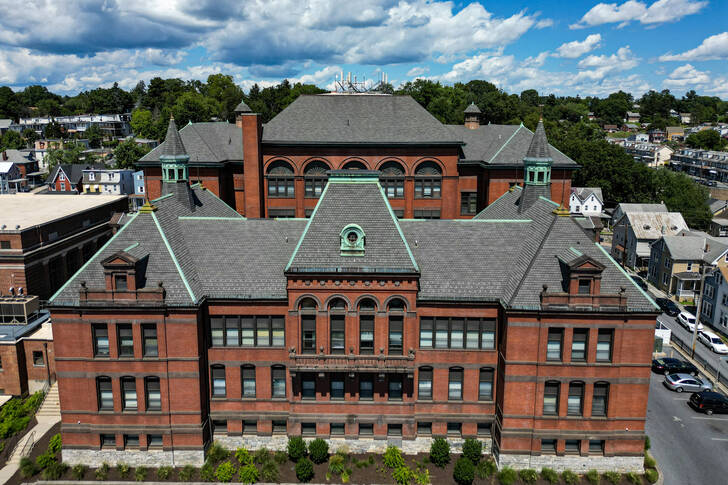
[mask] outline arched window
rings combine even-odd
[[[375,313],[376,309],[376,302],[370,298],[364,298],[359,304],[359,328],[360,332],[359,353],[370,355],[374,354]]]
[[[312,298],[306,298],[302,299],[299,304],[299,310],[304,311],[316,311],[318,306],[316,301]]]
[[[304,170],[305,188],[305,197],[313,197],[318,198],[321,194],[327,182],[327,177],[326,173],[330,168],[325,162],[316,160],[309,163]]]
[[[276,198],[292,198],[295,196],[294,185],[294,171],[290,164],[281,160],[276,160],[269,165],[267,173],[268,187],[268,196]]]
[[[381,173],[380,182],[388,198],[404,198],[404,178],[405,172],[401,164],[393,161],[387,161],[380,168]]]
[[[399,298],[393,298],[388,304],[388,308],[389,312],[404,312],[406,306],[405,301]]]
[[[356,160],[351,160],[353,161],[346,162],[342,167],[342,169],[347,170],[367,170],[368,168],[363,162]]]
[[[360,313],[365,312],[375,312],[377,307],[376,303],[373,299],[369,298],[363,298],[359,303],[359,311]]]
[[[330,336],[330,350],[332,354],[345,354],[345,323],[347,304],[342,298],[333,298],[329,304]]]
[[[305,298],[300,301],[299,308],[301,315],[301,353],[316,353],[316,311],[318,306],[315,300],[311,298]]]
[[[427,161],[420,164],[415,171],[415,198],[440,198],[441,194],[441,183],[442,173],[440,168],[436,163]]]
[[[341,298],[335,298],[330,301],[329,306],[329,311],[332,312],[339,312],[346,311],[347,307],[347,304],[345,300]]]

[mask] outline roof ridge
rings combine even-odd
[[[520,130],[525,125],[521,124],[511,135],[506,141],[487,162],[488,163],[492,162],[495,158],[510,142],[513,138]]]
[[[420,272],[419,266],[416,261],[409,245],[402,231],[401,227],[397,218],[395,215],[384,190],[378,179],[376,183],[380,191],[380,193],[383,199],[400,237],[403,242],[408,253],[412,263],[416,271]]]
[[[320,206],[325,194],[327,193],[329,187],[329,183],[327,182],[324,189],[319,197],[318,201],[312,212],[304,229],[300,236],[298,241],[284,270],[284,272],[289,271],[297,253],[310,227],[315,215],[317,211]]]
[[[190,296],[193,303],[197,303],[197,299],[186,277],[172,248],[168,239],[165,234],[163,229],[160,224],[159,221],[154,212],[150,214],[153,220],[166,247],[183,282]]]

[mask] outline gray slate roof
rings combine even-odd
[[[552,160],[546,135],[544,125],[542,120],[539,120],[536,130],[533,135],[528,149],[524,158],[524,159],[535,160]]]
[[[718,199],[710,198],[708,201],[709,206],[713,214],[715,214],[728,207],[728,201]]]
[[[663,236],[663,240],[668,249],[673,260],[686,261],[700,261],[711,262],[723,254],[728,249],[728,245],[718,241],[713,238],[704,237],[700,234],[695,234],[688,231],[682,231],[680,235],[670,236]],[[704,251],[707,247],[708,251]]]
[[[24,152],[20,150],[14,149],[4,149],[0,154],[0,161],[4,161],[11,162],[17,164],[24,164],[28,163],[36,161],[30,158],[30,154],[28,152]],[[4,160],[2,156],[2,152],[7,156],[7,160]]]
[[[264,126],[263,143],[276,144],[370,144],[461,144],[461,139],[452,132],[412,98],[408,96],[374,95],[302,95]]]
[[[470,104],[464,111],[465,114],[479,114],[482,112],[474,102],[471,102]]]
[[[54,168],[54,169],[49,175],[47,179],[49,183],[54,181],[59,170],[62,169],[70,183],[74,185],[80,183],[83,179],[83,170],[94,169],[103,170],[109,168],[103,164],[60,164]]]
[[[179,131],[180,138],[189,157],[189,164],[217,164],[227,162],[242,162],[243,156],[242,134],[240,128],[233,124],[225,122],[204,122],[188,124]],[[165,141],[140,159],[140,165],[147,163],[155,164],[159,162],[159,158],[165,149]]]
[[[186,155],[185,147],[181,139],[175,123],[174,118],[170,118],[165,139],[161,146],[160,156],[168,156],[172,157]]]
[[[575,194],[579,199],[580,201],[585,202],[593,193],[599,201],[604,202],[602,191],[601,187],[572,187],[571,192]]]
[[[251,108],[242,100],[241,101],[236,107],[234,110],[235,113],[247,113],[252,112]]]

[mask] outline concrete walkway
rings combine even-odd
[[[0,485],[4,484],[17,472],[21,458],[28,455],[32,451],[34,443],[44,436],[56,423],[60,422],[61,416],[57,382],[50,389],[42,405],[35,415],[37,423],[34,427],[29,430],[17,444],[10,457],[7,463],[0,471]]]

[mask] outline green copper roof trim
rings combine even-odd
[[[234,208],[231,207],[213,192],[202,185],[202,183],[198,182],[191,186],[192,187],[199,186],[201,190],[202,190],[208,193],[218,200],[232,211],[236,213],[240,219],[246,219],[245,217],[236,212]],[[232,217],[234,216],[229,216]]]
[[[151,215],[160,234],[170,255],[181,278],[190,296],[193,303],[197,303],[195,296],[184,274],[173,251],[155,214],[151,212]]]
[[[410,247],[402,231],[397,218],[389,202],[385,192],[378,179],[376,183],[380,191],[380,193],[385,202],[387,208],[391,216],[399,234],[406,248],[414,267],[417,272],[421,272],[420,271],[419,267],[414,257]]]
[[[555,202],[550,199],[543,196],[539,196],[539,198],[552,204],[557,207],[561,207],[559,206],[561,205]]]
[[[600,244],[595,242],[594,244],[604,253],[614,265],[634,286],[648,301],[654,308],[659,310],[659,307],[647,293],[641,288],[637,284],[634,280],[611,256]]]
[[[583,253],[577,249],[573,247],[569,247],[569,248],[575,255],[580,257],[581,255],[582,257]]]
[[[272,218],[272,220],[283,221],[298,221],[307,220],[310,218],[302,217],[304,218],[294,217],[274,217],[276,218]]]
[[[166,194],[150,201],[151,202],[156,202],[173,196],[175,194],[169,193],[171,194]]]
[[[53,302],[56,297],[63,292],[70,283],[83,271],[89,266],[91,262],[95,260],[97,256],[111,244],[135,219],[140,213],[135,213],[129,221],[121,227],[119,231],[106,242],[86,263],[82,265],[80,269],[76,271],[73,276],[66,281],[51,297],[48,301],[49,303]]]
[[[136,242],[134,243],[123,250],[124,252],[128,252],[130,250],[135,248],[139,246],[139,242]]]
[[[476,222],[497,223],[530,223],[534,221],[531,219],[476,219],[454,219],[454,221],[465,222]]]
[[[492,162],[501,151],[508,145],[511,140],[520,130],[520,129],[524,127],[522,123],[506,141],[491,158],[488,162],[488,163]]]
[[[313,211],[310,216],[303,232],[300,237],[298,242],[286,266],[284,271],[289,271],[296,254],[299,249],[302,242],[320,205],[322,200],[327,192],[330,183],[327,183],[324,188]]]
[[[243,217],[239,217],[211,216],[178,216],[178,220],[212,220],[223,221],[227,220],[232,221],[242,221],[247,220]]]

